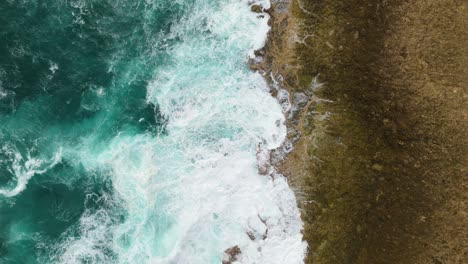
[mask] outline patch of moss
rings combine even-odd
[[[466,227],[463,183],[466,166],[467,141],[466,108],[466,49],[466,2],[445,0],[439,1],[374,1],[292,0],[288,14],[273,14],[272,31],[267,49],[267,61],[273,74],[285,76],[283,85],[291,92],[311,92],[311,82],[315,78],[326,85],[314,92],[313,101],[289,126],[300,130],[303,136],[295,145],[295,151],[288,156],[281,169],[298,191],[298,195],[305,225],[305,238],[309,243],[310,250],[307,263],[455,263],[467,257],[463,250],[468,244],[466,238],[457,231]]]

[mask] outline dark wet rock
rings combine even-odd
[[[251,11],[257,13],[262,13],[263,11],[263,7],[260,5],[255,4],[251,6]]]
[[[231,264],[239,260],[239,255],[240,257],[241,252],[240,248],[238,246],[234,246],[225,250],[222,262],[222,264]]]

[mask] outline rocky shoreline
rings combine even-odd
[[[288,117],[288,140],[283,147],[271,154],[272,163],[287,177],[296,194],[305,227],[304,236],[310,246],[306,263],[468,263],[466,194],[467,114],[466,92],[467,62],[467,3],[461,0],[423,1],[335,1],[273,0],[271,9],[266,11],[270,16],[271,31],[265,48],[255,54],[263,59],[251,61],[251,68],[264,74]],[[261,8],[254,6],[251,11],[260,12]]]

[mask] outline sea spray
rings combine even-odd
[[[277,101],[269,95],[269,89],[261,75],[249,70],[247,61],[264,43],[268,29],[268,15],[251,13],[249,4],[261,4],[268,8],[268,1],[208,0],[164,1],[30,1],[1,3],[1,17],[17,17],[18,23],[6,22],[1,32],[5,41],[0,43],[2,90],[0,121],[0,143],[5,146],[13,143],[20,158],[33,152],[36,167],[24,164],[25,168],[35,168],[20,189],[16,187],[24,177],[11,168],[17,165],[2,151],[2,189],[14,187],[16,191],[0,197],[0,260],[8,263],[221,263],[227,249],[238,248],[235,258],[241,263],[302,263],[305,248],[301,233],[302,225],[293,193],[282,175],[261,176],[258,171],[257,150],[259,143],[266,152],[280,146],[286,135],[283,112]]]

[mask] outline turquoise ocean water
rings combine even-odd
[[[278,147],[285,138],[284,116],[278,103],[270,94],[262,76],[249,70],[247,62],[254,50],[263,47],[268,29],[268,16],[251,13],[249,5],[254,2],[269,6],[269,1],[223,0],[4,0],[0,2],[0,264],[65,263],[221,263],[225,249],[236,246],[241,250],[240,263],[301,263],[305,248],[300,231],[302,227],[294,196],[282,175],[260,176],[257,171],[258,154]]]

